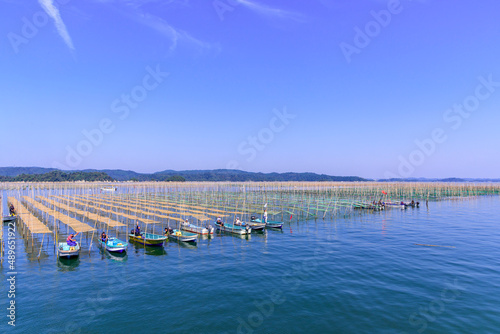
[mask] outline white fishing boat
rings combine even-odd
[[[208,224],[207,225],[206,227],[200,226],[195,225],[187,222],[182,222],[181,225],[181,230],[183,230],[189,232],[204,235],[214,234],[214,227]]]
[[[101,187],[101,191],[108,192],[113,192],[117,191],[117,188],[115,187]]]
[[[68,245],[67,242],[59,242],[58,251],[58,256],[64,258],[76,257],[79,256],[80,248],[80,246],[78,242],[76,242],[76,245],[72,246]]]

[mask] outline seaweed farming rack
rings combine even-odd
[[[252,216],[261,216],[266,209],[270,220],[301,222],[305,220],[344,217],[367,214],[370,210],[356,211],[353,207],[380,201],[396,203],[400,201],[437,201],[445,199],[462,200],[477,196],[500,195],[500,184],[490,183],[402,183],[368,182],[245,182],[241,183],[227,182],[214,183],[206,182],[173,183],[146,182],[141,183],[113,183],[114,192],[103,192],[102,188],[109,187],[110,183],[1,183],[0,188],[19,212],[18,226],[22,236],[32,245],[39,244],[38,258],[44,245],[45,236],[53,239],[54,247],[60,237],[64,237],[72,232],[79,232],[92,242],[96,230],[111,230],[126,232],[137,224],[145,225],[150,233],[161,233],[165,227],[176,226],[186,219],[198,225],[214,221],[218,217],[231,222],[237,217],[247,221]]]

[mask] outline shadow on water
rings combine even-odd
[[[168,246],[179,245],[179,247],[189,249],[197,249],[197,241],[196,243],[192,242],[184,242],[176,240],[170,240],[170,239],[166,241],[168,244]]]
[[[223,231],[225,232],[216,232],[218,237],[227,237],[231,238],[231,237],[244,240],[251,240],[251,234],[244,235],[236,234]]]
[[[75,257],[77,258],[58,258],[57,265],[59,269],[59,271],[66,272],[75,271],[79,265],[80,261],[79,257]]]
[[[109,259],[116,262],[126,262],[128,258],[127,252],[126,251],[121,253],[115,252],[110,252],[105,249],[101,247],[100,248],[100,254],[102,255],[102,259]]]
[[[150,255],[157,256],[166,255],[167,253],[163,246],[164,245],[158,246],[145,246],[139,243],[135,242],[131,240],[129,244],[129,245],[133,247],[134,252],[138,254],[142,251],[144,251],[146,255]]]

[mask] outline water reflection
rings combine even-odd
[[[197,249],[197,241],[196,243],[188,242],[183,242],[181,241],[168,239],[166,242],[168,242],[168,245],[172,245],[176,244],[180,246],[178,247],[189,249]]]
[[[76,271],[76,270],[80,263],[80,261],[79,257],[73,258],[60,258],[58,257],[57,265],[59,269],[59,271],[66,272],[72,271]]]
[[[163,245],[159,247],[146,246],[131,240],[130,241],[129,245],[133,247],[133,251],[137,254],[141,253],[143,251],[148,255],[158,256],[162,255],[166,255],[167,253],[163,246]]]

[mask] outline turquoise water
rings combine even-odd
[[[0,332],[39,333],[136,333],[140,332],[181,333],[496,333],[500,327],[500,262],[499,197],[484,197],[470,200],[431,202],[428,209],[390,210],[333,220],[302,221],[285,224],[283,231],[269,231],[265,234],[252,234],[249,239],[226,235],[201,240],[197,246],[186,246],[170,241],[161,249],[148,249],[130,244],[126,256],[118,257],[103,253],[94,245],[89,251],[90,240],[82,240],[83,252],[78,260],[60,262],[53,254],[53,248],[45,247],[40,262],[27,256],[23,239],[17,233],[16,252],[16,328],[7,325],[8,290],[6,261],[2,270],[2,289],[0,293],[0,307],[3,311]],[[426,244],[451,247],[418,246],[414,244]]]

